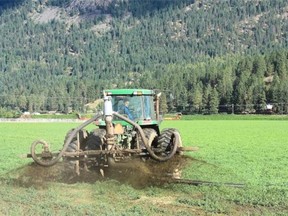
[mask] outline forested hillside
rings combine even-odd
[[[67,111],[69,106],[76,110],[81,110],[84,104],[99,98],[104,88],[147,88],[160,89],[164,94],[170,111],[183,111],[192,113],[215,113],[219,111],[236,112],[263,112],[267,103],[274,104],[274,112],[288,112],[288,2],[284,0],[241,0],[219,1],[205,0],[201,1],[183,0],[154,1],[128,0],[124,1],[112,0],[107,1],[99,0],[82,1],[78,0],[39,0],[41,1],[25,0],[0,4],[0,107],[7,109],[37,111],[50,110]]]

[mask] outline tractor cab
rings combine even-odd
[[[113,89],[111,90],[104,90],[104,96],[111,97],[113,111],[118,113],[126,117],[140,125],[156,125],[160,123],[157,119],[157,113],[156,108],[157,104],[155,101],[156,96],[153,90],[141,89]],[[120,119],[116,116],[113,117],[113,123],[119,123],[122,125],[127,125],[127,122]],[[104,126],[105,122],[104,121],[99,123]]]

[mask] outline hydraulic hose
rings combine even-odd
[[[176,132],[172,134],[175,136],[173,148],[167,156],[159,156],[155,154],[153,150],[152,150],[142,129],[140,126],[128,118],[124,117],[126,116],[121,115],[116,112],[113,112],[113,116],[114,115],[123,120],[134,126],[138,130],[146,148],[151,157],[156,160],[162,162],[166,161],[170,159],[176,154],[178,145],[177,145],[180,141],[180,137],[178,133]]]
[[[40,159],[36,156],[35,149],[38,144],[46,145],[46,143],[42,141],[35,141],[31,146],[31,155],[34,161],[38,164],[46,167],[55,165],[61,158],[74,137],[79,131],[85,127],[103,116],[102,112],[101,114],[96,115],[90,119],[86,121],[72,131],[72,132],[69,136],[64,145],[63,148],[56,157],[51,160],[44,161]]]

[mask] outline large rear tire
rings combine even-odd
[[[84,150],[85,148],[86,143],[88,135],[88,134],[87,130],[83,130],[83,129],[79,131],[79,138],[80,150]],[[66,152],[76,152],[78,148],[77,133],[73,138],[71,142],[69,144],[66,150]],[[70,129],[72,130],[68,131],[65,137],[64,144],[65,144],[67,140],[70,136],[74,129]]]
[[[157,141],[158,134],[157,134],[156,130],[155,130],[151,128],[144,128],[143,131],[148,142],[148,144],[150,147],[156,145]],[[141,138],[140,134],[139,136],[138,135],[139,139],[140,148],[143,149],[145,148],[145,145]]]
[[[182,147],[182,142],[179,131],[176,129],[172,128],[168,128],[162,130],[159,137],[158,138],[158,142],[157,147],[161,149],[161,153],[164,155],[168,155],[172,150],[174,145],[175,138],[175,134],[177,133],[179,137],[179,141],[180,142],[176,143],[177,147]],[[178,154],[182,155],[184,153],[181,151],[177,151]]]
[[[88,137],[85,150],[103,150],[105,141],[106,130],[101,128],[96,128],[93,132],[92,131]],[[88,169],[94,169],[97,167],[105,165],[107,162],[105,157],[102,156],[104,155],[99,155],[95,156],[91,156],[90,158],[94,159],[88,162],[90,163],[87,163]]]
[[[76,133],[67,147],[66,152],[77,152],[78,150],[80,151],[85,149],[86,143],[88,136],[88,131],[83,129]],[[70,161],[69,160],[69,159],[64,157],[64,159],[63,160],[68,162],[67,165],[67,170],[73,170],[78,176],[80,173],[80,165],[82,168],[83,164],[83,163],[76,160]],[[72,133],[74,129],[70,129],[72,130],[68,131],[65,137],[64,144],[64,146],[66,142]],[[78,137],[79,139],[79,150],[78,147]],[[79,135],[79,136],[77,135],[78,133]]]
[[[148,142],[148,144],[150,148],[156,146],[157,144],[157,139],[158,135],[156,131],[157,130],[155,130],[151,128],[144,128],[143,131]],[[140,135],[138,135],[139,143],[140,150],[141,149],[145,149],[145,145]],[[147,156],[143,156],[140,158],[144,161],[146,161],[151,157]]]
[[[98,128],[93,131],[93,133],[92,131],[88,137],[85,150],[102,150],[106,133],[106,130],[101,128]]]

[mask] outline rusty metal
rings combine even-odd
[[[120,150],[88,150],[84,151],[68,152],[64,152],[62,156],[65,157],[72,157],[91,156],[104,155],[123,154],[139,154],[143,153],[146,154],[145,150],[137,149],[124,149]],[[44,152],[38,154],[34,154],[38,157],[44,158],[48,159],[54,157],[58,155],[58,153]],[[177,149],[177,153],[179,151],[196,151],[199,149],[195,147],[178,147]],[[161,149],[152,148],[155,153],[158,153],[162,151]],[[30,158],[32,157],[32,154],[27,154],[27,157]],[[77,157],[76,159],[73,160],[77,160]]]
[[[243,188],[248,186],[242,183],[222,182],[224,183],[219,182],[205,181],[189,179],[185,179],[179,178],[181,179],[169,178],[159,178],[159,181],[166,182],[164,183],[180,184],[184,184],[196,186],[224,186],[238,188]]]
[[[179,147],[177,148],[177,152],[180,151],[190,151],[194,152],[199,150],[199,148],[197,147]]]
[[[39,140],[32,143],[31,148],[31,156],[36,163],[43,166],[51,166],[56,164],[62,157],[66,151],[68,146],[72,140],[78,132],[82,129],[88,125],[92,123],[98,119],[102,117],[102,113],[97,115],[96,115],[90,119],[81,124],[81,125],[72,131],[72,132],[67,139],[64,145],[62,150],[57,154],[53,154],[51,155],[56,156],[50,160],[45,160],[39,159],[35,151],[36,150],[36,146],[40,144],[43,145],[44,150],[46,147],[47,149],[47,143]]]
[[[73,152],[65,152],[64,151],[63,156],[75,157],[82,156],[95,156],[103,154],[103,155],[105,154],[109,155],[110,154],[119,154],[123,153],[123,154],[127,153],[132,154],[138,154],[142,152],[142,150],[138,149],[124,149],[122,150],[92,150]],[[42,154],[38,153],[40,154],[36,154],[36,156],[45,158],[46,156],[41,153]],[[50,153],[49,155],[53,156],[53,157],[58,155],[58,153]],[[32,154],[27,154],[27,157],[30,158],[32,157]]]
[[[115,143],[114,131],[114,127],[112,122],[112,118],[114,117],[111,116],[105,116],[106,130],[106,141],[108,150],[112,149],[112,147]]]
[[[145,150],[137,149],[123,149],[121,150],[89,150],[83,151],[69,152],[65,152],[64,151],[63,156],[68,157],[90,156],[91,156],[115,154],[136,154],[145,153]],[[41,152],[43,153],[36,154],[37,157],[48,158],[54,157],[58,155],[58,153],[53,153],[49,152],[48,154],[45,152]],[[197,151],[197,148],[195,147],[179,147],[178,146],[177,151]],[[153,151],[156,152],[156,153],[162,151],[159,149],[155,149],[154,147]],[[32,154],[27,154],[27,157],[30,158],[32,157]]]
[[[77,175],[80,175],[80,168],[79,161],[78,159],[75,163],[75,171]],[[79,130],[77,133],[77,151],[80,151],[80,147],[79,134]]]

